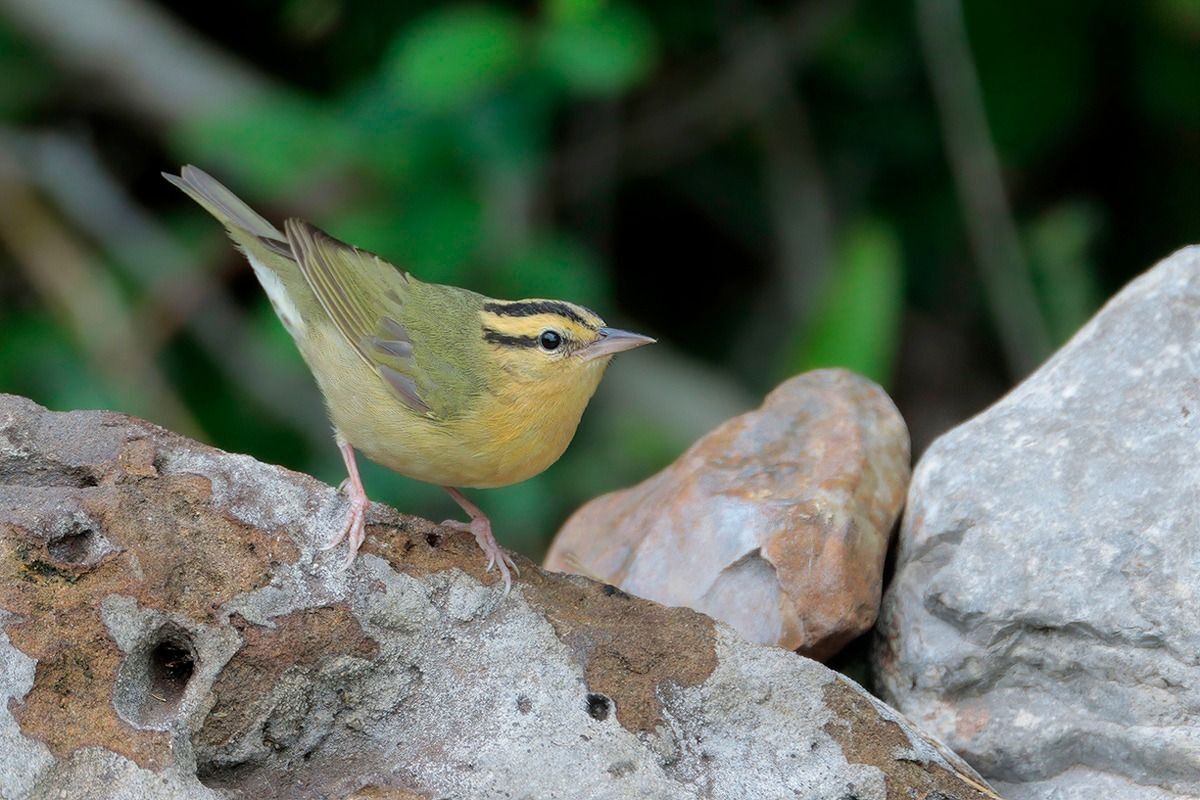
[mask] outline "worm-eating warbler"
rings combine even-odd
[[[364,519],[368,501],[357,470],[355,450],[400,474],[442,486],[471,518],[469,523],[446,521],[444,525],[471,532],[510,590],[512,561],[495,542],[488,518],[455,487],[495,488],[529,479],[555,462],[567,447],[612,355],[654,341],[648,337],[607,327],[594,312],[572,303],[540,299],[498,301],[462,288],[424,283],[372,254],[343,243],[300,219],[287,219],[281,232],[204,171],[186,165],[179,176],[163,174],[219,220],[246,256],[280,320],[291,335],[320,387],[348,473],[349,512],[344,526],[328,547],[348,538],[350,563],[366,535]]]

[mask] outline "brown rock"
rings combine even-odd
[[[910,475],[909,437],[903,420],[883,390],[866,379],[843,370],[818,370],[790,379],[770,393],[761,408],[730,420],[700,440],[671,466],[636,486],[598,498],[580,509],[560,531],[545,561],[548,569],[579,572],[668,606],[687,606],[727,622],[752,642],[777,644],[815,658],[826,658],[874,624],[880,601],[882,571],[890,533],[901,508]]]
[[[747,643],[696,611],[663,607],[578,577],[544,573],[528,563],[506,599],[471,538],[375,504],[369,511],[369,540],[350,570],[341,569],[343,553],[319,550],[346,512],[346,499],[309,477],[204,447],[137,420],[99,412],[52,413],[20,398],[0,395],[0,798],[121,798],[217,800],[224,798],[545,798],[856,797],[868,800],[921,797],[973,800],[995,799],[968,766],[848,680],[805,657]]]

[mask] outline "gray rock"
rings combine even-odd
[[[0,796],[6,800],[240,798],[780,798],[889,800],[916,796],[977,800],[997,797],[959,758],[848,680],[794,653],[747,643],[729,629],[689,609],[668,609],[582,578],[547,574],[528,563],[506,599],[471,538],[375,504],[370,511],[370,537],[352,568],[341,571],[342,553],[318,550],[346,511],[346,499],[311,478],[199,445],[137,420],[98,412],[51,413],[22,398],[0,395]]]
[[[885,698],[940,737],[1015,799],[1200,797],[1200,443],[1200,249],[1193,246],[1168,258],[1122,291],[1048,363],[989,410],[935,441],[916,468],[902,527],[895,577],[885,598],[876,650],[877,672]]]

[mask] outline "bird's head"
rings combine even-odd
[[[653,338],[606,326],[599,316],[584,307],[562,301],[538,299],[515,301],[488,301],[480,314],[483,339],[507,380],[522,384],[535,384],[550,390],[573,394],[584,391],[589,398],[612,356],[616,353],[654,342]]]

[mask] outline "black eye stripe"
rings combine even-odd
[[[484,340],[489,343],[510,347],[539,347],[539,337],[535,336],[517,336],[505,334],[491,328],[483,327]]]
[[[528,348],[538,348],[548,352],[556,351],[566,343],[565,337],[553,330],[546,330],[536,336],[506,334],[491,328],[483,326],[483,337],[486,342],[505,347]],[[554,340],[549,342],[548,337]]]

